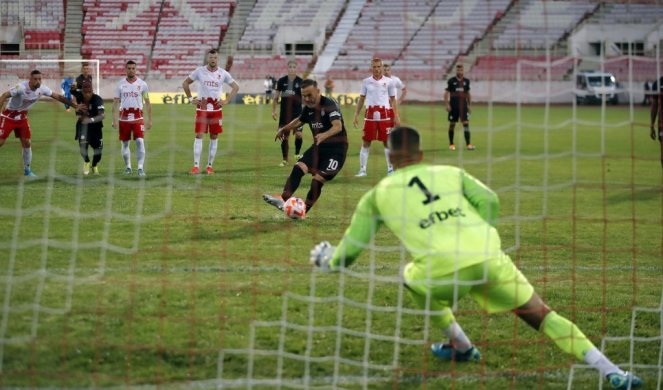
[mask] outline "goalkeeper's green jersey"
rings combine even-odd
[[[426,270],[429,276],[447,274],[459,269],[479,263],[498,256],[501,252],[500,238],[494,226],[499,212],[498,196],[481,182],[458,167],[422,164],[407,165],[384,178],[359,201],[351,222],[329,265],[333,269],[351,265],[362,251],[371,245],[380,226],[384,224],[397,236],[410,254],[415,265]]]

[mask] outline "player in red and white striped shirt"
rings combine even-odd
[[[144,131],[151,129],[151,106],[148,93],[148,86],[144,81],[136,76],[136,62],[129,60],[126,64],[125,68],[126,72],[126,77],[119,82],[116,90],[112,110],[112,125],[115,129],[119,121],[119,138],[122,143],[121,153],[125,163],[125,174],[132,174],[131,159],[131,155],[129,144],[132,137],[135,141],[136,147],[138,176],[145,176],[144,169],[144,162],[146,154],[144,140]],[[146,120],[144,120],[143,111],[143,101],[145,105]],[[118,105],[119,107],[119,118],[118,115]]]
[[[218,51],[213,49],[207,53],[207,65],[196,68],[184,81],[182,85],[186,95],[197,108],[196,115],[194,149],[194,165],[190,174],[200,174],[200,161],[203,143],[202,139],[204,134],[209,132],[210,136],[209,154],[206,171],[208,175],[214,173],[212,166],[218,146],[218,135],[223,132],[222,123],[222,106],[229,103],[238,92],[239,86],[229,73],[218,66]],[[189,85],[196,81],[198,82],[198,97],[192,97]],[[231,86],[231,90],[226,99],[221,100],[222,90],[224,83]]]
[[[24,175],[30,177],[37,176],[32,172],[30,164],[32,160],[31,137],[31,132],[28,120],[28,110],[43,96],[48,96],[65,104],[76,107],[72,101],[54,92],[46,86],[41,85],[42,79],[42,73],[38,70],[33,70],[30,75],[30,79],[19,83],[8,91],[0,95],[0,109],[2,112],[0,116],[0,148],[12,132],[16,138],[20,138],[23,149]],[[4,104],[8,100],[7,106],[2,111]]]
[[[365,119],[363,130],[363,143],[360,152],[360,169],[356,176],[359,177],[366,176],[366,168],[368,160],[371,142],[376,140],[383,142],[385,156],[387,163],[387,175],[394,171],[389,159],[389,151],[387,141],[389,131],[391,127],[400,125],[400,121],[396,96],[396,89],[391,79],[383,75],[383,63],[381,59],[375,58],[371,61],[372,76],[363,80],[360,94],[353,121],[354,126],[358,128],[358,120],[361,109],[366,101]],[[393,121],[388,112],[393,108]]]

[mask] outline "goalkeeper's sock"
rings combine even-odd
[[[449,328],[443,329],[444,334],[448,337],[454,349],[462,353],[466,352],[472,347],[472,343],[466,335],[463,330],[458,323],[454,321],[450,324]]]
[[[585,355],[583,360],[589,365],[599,371],[603,377],[607,376],[609,374],[613,373],[626,374],[613,363],[600,351],[594,347],[588,351]]]
[[[470,134],[469,125],[464,125],[463,128],[466,145],[467,145],[471,144],[470,139]]]
[[[367,162],[368,162],[370,148],[365,148],[367,147],[362,146],[360,150],[360,156],[359,154],[360,160],[360,169],[361,171],[365,171],[367,166]]]
[[[296,148],[295,154],[298,155],[300,154],[301,148],[303,144],[303,139],[300,137],[295,137],[295,150]]]
[[[454,129],[452,128],[451,127],[448,131],[449,144],[452,145],[454,144]]]
[[[311,209],[321,194],[321,190],[324,184],[325,183],[312,179],[310,189],[305,200],[306,208],[307,213]]]
[[[195,138],[194,141],[194,148],[193,146],[194,154],[194,166],[198,167],[200,164],[200,159],[202,151],[203,142],[202,138]]]
[[[289,146],[289,140],[287,139],[285,139],[281,141],[281,145],[280,145],[282,154],[282,158],[285,162],[286,161],[288,160]]]
[[[126,166],[124,167],[131,168],[131,154],[129,145],[129,141],[122,141],[121,152],[125,165]]]
[[[583,361],[587,352],[596,348],[580,330],[577,326],[567,319],[559,315],[555,312],[551,310],[545,317],[541,328],[548,337],[555,342],[558,347],[565,352],[574,355],[579,361]]]
[[[27,147],[29,148],[23,148],[22,154],[24,165],[24,169],[29,169],[31,164],[32,156],[32,152],[31,147]]]
[[[298,165],[295,165],[292,170],[287,180],[282,193],[282,198],[284,201],[291,197],[294,192],[296,191],[300,184],[301,180],[305,173],[303,171]]]
[[[138,170],[143,169],[144,165],[145,155],[146,155],[145,148],[144,139],[142,138],[136,138],[135,142],[136,142],[137,165]]]
[[[208,166],[212,166],[217,152],[218,146],[218,139],[212,139],[211,138],[209,147]]]

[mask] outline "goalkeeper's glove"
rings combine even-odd
[[[335,251],[336,247],[331,245],[328,241],[322,241],[313,248],[310,252],[310,260],[311,264],[317,267],[322,271],[327,272],[333,271],[330,267],[330,262]]]

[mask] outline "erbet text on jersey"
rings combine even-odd
[[[449,218],[454,217],[467,217],[459,207],[454,209],[449,209],[445,211],[434,211],[429,214],[428,218],[420,220],[419,225],[421,229],[426,229],[439,222],[443,222]]]

